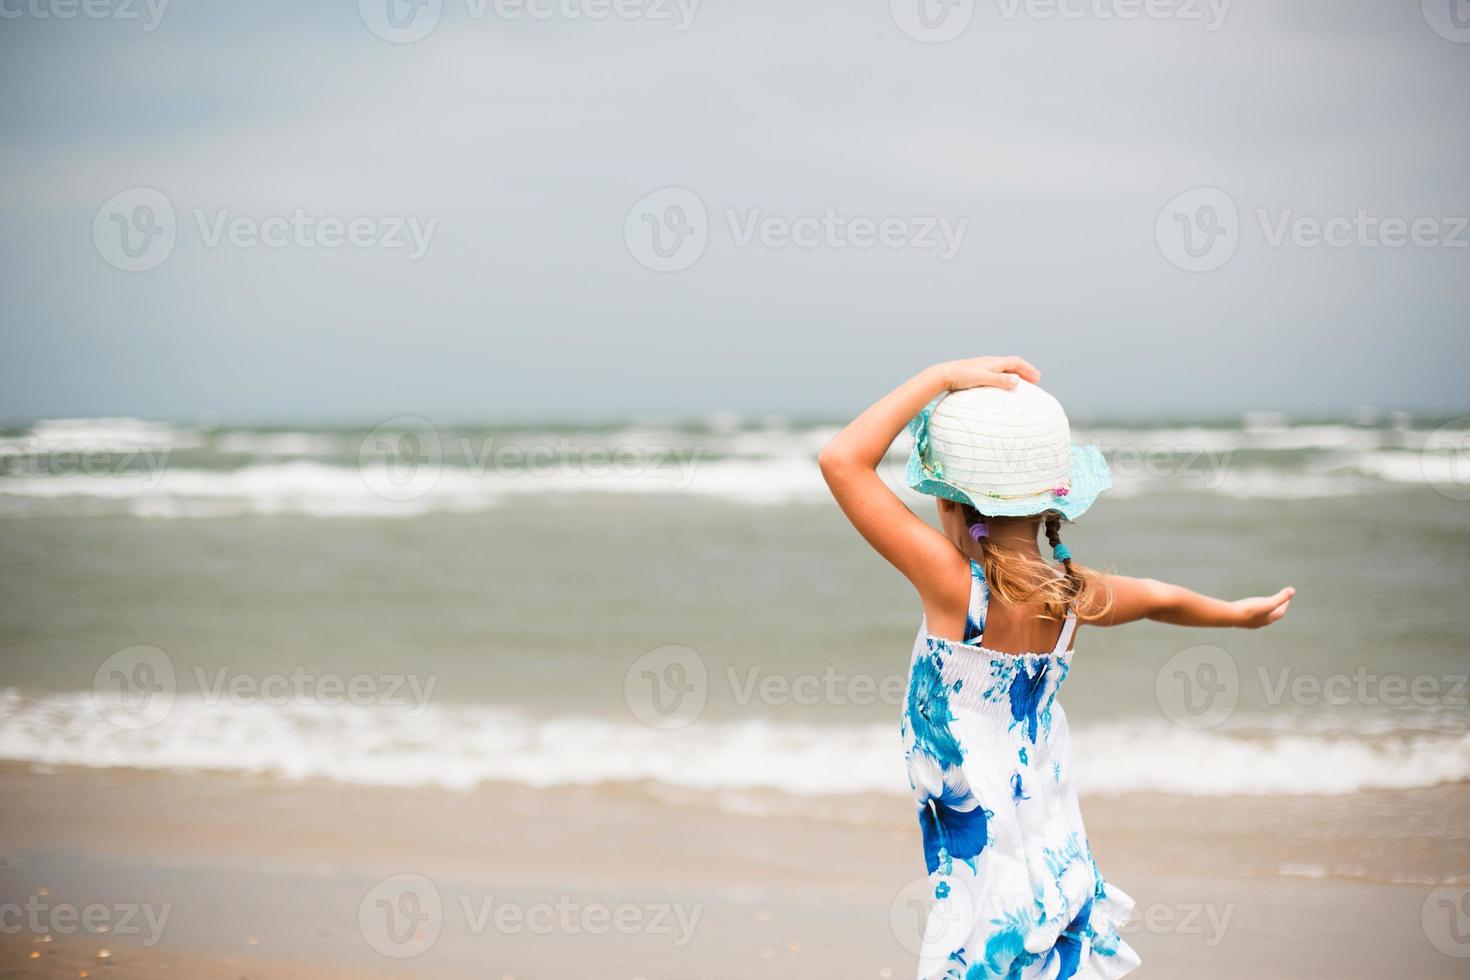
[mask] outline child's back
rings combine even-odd
[[[1072,778],[1069,728],[1057,694],[1070,669],[1078,624],[1115,625],[1147,618],[1184,625],[1260,627],[1283,616],[1294,590],[1229,603],[1153,580],[1107,575],[1077,565],[1060,538],[1061,522],[1078,517],[1111,482],[1097,449],[1071,447],[1067,418],[1053,398],[1033,386],[1038,372],[1019,358],[978,358],[937,366],[908,381],[863,413],[824,448],[819,461],[835,498],[862,535],[916,586],[925,612],[913,650],[902,730],[936,908],[921,953],[920,977],[1112,978],[1133,970],[1139,959],[1118,934],[1133,908],[1130,898],[1104,881],[1090,853]],[[910,487],[938,497],[940,531],[914,516],[877,476],[876,467],[909,418],[916,444],[907,474]],[[1044,532],[1056,566],[1042,559],[1039,537]]]

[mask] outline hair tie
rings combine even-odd
[[[1056,561],[1063,563],[1070,561],[1072,557],[1071,553],[1064,544],[1058,543],[1053,548],[1053,553]]]
[[[969,525],[969,533],[972,539],[977,543],[983,538],[988,538],[988,526],[984,520]]]

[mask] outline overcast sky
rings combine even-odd
[[[1143,2],[1063,0],[1066,17],[1042,0],[805,0],[616,0],[626,16],[576,17],[612,0],[530,0],[547,18],[476,0],[287,2],[93,0],[105,16],[59,19],[67,0],[13,0],[0,21],[3,307],[0,415],[260,419],[372,419],[402,413],[482,419],[736,412],[832,417],[853,411],[927,362],[982,353],[1021,353],[1043,369],[1044,383],[1078,413],[1204,415],[1248,409],[1470,408],[1470,229],[1470,32],[1448,17],[1452,0],[1151,0]]]

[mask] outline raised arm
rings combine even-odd
[[[1028,362],[1016,357],[981,357],[936,365],[911,378],[873,404],[833,438],[819,455],[818,461],[826,481],[843,512],[871,546],[910,580],[928,605],[933,597],[945,594],[945,589],[955,583],[967,587],[968,561],[946,537],[912,513],[878,476],[877,469],[893,440],[911,418],[941,392],[981,386],[1014,387],[1016,375],[1035,383],[1040,375]]]
[[[1274,623],[1284,616],[1295,593],[1294,587],[1283,588],[1273,595],[1229,601],[1209,597],[1180,586],[1155,580],[1106,575],[1105,580],[1112,599],[1112,606],[1104,615],[1092,617],[1082,615],[1085,621],[1107,626],[1118,625],[1143,619],[1148,619],[1180,626],[1258,628]]]

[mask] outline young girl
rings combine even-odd
[[[981,357],[936,365],[902,384],[856,418],[820,453],[821,470],[844,513],[874,549],[906,576],[920,594],[924,613],[914,650],[902,729],[934,900],[920,958],[919,977],[949,980],[1114,978],[1130,972],[1140,960],[1117,932],[1132,911],[1132,899],[1104,881],[1091,855],[1073,784],[1068,726],[1056,694],[1069,669],[1077,624],[1113,626],[1147,618],[1183,626],[1255,628],[1282,618],[1295,590],[1227,603],[1163,582],[1103,574],[1077,564],[1060,538],[1061,522],[1079,517],[1112,481],[1096,447],[1071,447],[1069,422],[1057,401],[1037,387],[1038,370],[1018,357]],[[912,514],[875,471],[905,421],[916,438],[906,478],[911,488],[937,497],[940,532]],[[1043,560],[1037,539],[1043,529],[1057,566]]]

